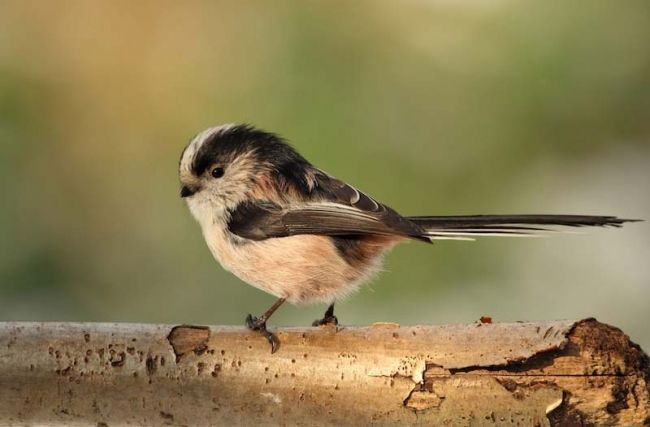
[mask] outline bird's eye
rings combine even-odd
[[[216,178],[220,178],[223,177],[224,173],[224,169],[221,167],[217,167],[213,169],[212,169],[211,173],[212,177]]]

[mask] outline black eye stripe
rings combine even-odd
[[[302,163],[307,162],[277,135],[259,130],[249,125],[244,124],[225,128],[214,128],[213,133],[200,143],[190,166],[192,172],[196,177],[200,177],[207,171],[211,171],[209,167],[216,164],[227,165],[231,163],[241,154],[254,152],[256,158],[274,164],[281,164],[287,161],[298,161]]]
[[[220,167],[216,167],[211,170],[211,173],[212,177],[217,178],[221,178],[224,174],[225,173],[224,168]]]

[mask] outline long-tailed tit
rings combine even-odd
[[[210,251],[223,267],[248,283],[279,298],[273,306],[258,318],[247,315],[246,326],[261,333],[270,341],[274,352],[279,341],[266,327],[267,320],[284,301],[295,303],[329,303],[324,318],[313,324],[338,323],[334,313],[334,303],[354,291],[378,271],[384,254],[396,244],[411,239],[429,243],[438,239],[458,239],[471,240],[477,236],[527,236],[537,234],[555,226],[619,226],[627,221],[613,216],[557,215],[514,215],[426,216],[406,217],[353,187],[315,167],[278,136],[247,125],[228,124],[208,129],[194,137],[184,151],[180,160],[181,197],[185,198],[191,212],[199,223]]]

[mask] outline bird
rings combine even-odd
[[[192,215],[199,224],[210,252],[222,267],[249,284],[276,297],[277,301],[259,317],[248,315],[245,321],[248,328],[259,333],[269,341],[272,353],[279,349],[279,340],[267,327],[267,320],[285,301],[294,304],[323,303],[329,305],[323,318],[313,322],[313,326],[339,324],[334,312],[335,303],[355,291],[379,271],[385,254],[398,243],[413,240],[429,243],[449,239],[472,240],[480,236],[531,236],[564,227],[609,226],[618,227],[631,220],[610,216],[576,215],[530,215],[405,216],[356,188],[314,166],[279,135],[259,129],[249,124],[225,124],[206,129],[193,137],[183,151],[179,163],[180,195],[186,202]]]

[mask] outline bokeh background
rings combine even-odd
[[[224,272],[212,259],[178,192],[177,162],[190,136],[207,127],[227,122],[247,122],[281,134],[322,169],[351,182],[405,214],[538,213],[610,214],[650,220],[650,5],[647,1],[574,3],[485,0],[472,2],[404,1],[57,1],[1,0],[0,5],[0,319],[241,324],[246,314],[264,311],[274,299]],[[594,317],[622,328],[646,349],[650,350],[650,227],[647,223],[541,239],[484,239],[474,243],[444,241],[431,247],[417,243],[400,246],[387,258],[386,273],[337,308],[343,324],[389,321],[404,323],[471,322],[486,314],[499,321]],[[285,307],[271,321],[277,325],[308,325],[325,307]]]

